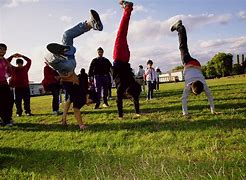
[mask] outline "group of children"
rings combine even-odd
[[[73,104],[74,116],[78,123],[81,130],[85,129],[87,127],[82,120],[80,109],[87,103],[93,102],[89,92],[82,87],[84,83],[80,83],[78,76],[74,72],[76,65],[75,55],[76,49],[73,45],[73,39],[91,30],[103,31],[103,25],[97,12],[93,10],[90,10],[90,19],[80,23],[67,31],[63,35],[62,44],[51,43],[46,46],[50,53],[45,58],[47,65],[47,69],[51,67],[53,69],[58,73],[55,75],[54,83],[55,85],[56,80],[60,79],[69,97],[65,104],[61,122],[63,125],[67,125],[67,112],[72,102]],[[140,116],[139,103],[139,98],[141,91],[141,86],[136,81],[129,62],[130,58],[130,53],[127,41],[127,37],[130,18],[133,10],[133,3],[128,1],[120,0],[119,4],[120,4],[123,10],[123,14],[116,37],[113,54],[113,59],[112,74],[116,87],[118,115],[121,120],[123,117],[123,97],[128,96],[133,100],[135,109],[136,116]],[[184,65],[185,86],[182,99],[182,103],[183,115],[189,116],[187,108],[187,98],[191,90],[196,96],[204,90],[208,97],[211,109],[211,113],[215,113],[213,99],[201,71],[201,66],[198,60],[191,57],[188,50],[187,41],[187,37],[185,28],[182,24],[181,19],[171,27],[171,31],[177,31],[179,38],[179,47],[181,54],[181,58]],[[29,59],[24,56],[18,54],[13,56],[9,59],[4,58],[7,48],[7,47],[0,43],[0,100],[0,115],[4,123],[7,124],[11,122],[13,98],[9,85],[7,82],[7,75],[11,75],[13,69],[10,64],[10,59],[14,57],[22,57],[29,63]],[[146,79],[149,87],[153,85],[152,61],[148,61],[148,69],[146,73]],[[153,93],[152,91],[148,93],[148,98],[151,99]],[[31,113],[30,109],[26,108],[26,113]],[[27,63],[26,70],[31,66]],[[58,108],[54,107],[54,111]]]

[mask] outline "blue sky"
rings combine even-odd
[[[170,25],[179,19],[182,19],[187,28],[189,48],[192,56],[200,60],[203,65],[217,53],[222,52],[237,54],[246,53],[246,0],[134,0],[134,10],[131,19],[129,30],[128,41],[131,52],[131,58],[130,63],[135,70],[139,64],[145,65],[148,59],[153,59],[155,66],[159,66],[163,72],[171,69],[176,66],[181,64],[178,47],[178,40],[176,32],[170,33]],[[122,14],[122,10],[118,4],[118,0],[0,0],[0,42],[5,42],[8,46],[6,57],[12,54],[18,52],[30,57],[33,61],[29,74],[29,79],[33,81],[39,82],[43,79],[44,56],[46,52],[45,46],[50,42],[61,42],[61,38],[64,31],[89,17],[89,9],[94,9],[98,11],[104,24],[104,32],[91,31],[76,39],[75,44],[77,51],[76,55],[77,63],[76,73],[83,67],[87,69],[92,59],[97,55],[96,50],[99,46],[103,47],[105,51],[105,56],[112,62],[112,53],[115,36]]]

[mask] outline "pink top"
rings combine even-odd
[[[3,59],[0,59],[0,82],[2,82],[6,81],[9,76],[10,73],[9,69],[10,71],[9,67],[10,69],[9,63],[5,58],[1,58]]]

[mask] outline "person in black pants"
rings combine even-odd
[[[109,82],[110,70],[112,66],[112,65],[108,59],[104,57],[103,56],[104,51],[100,46],[97,50],[98,54],[98,57],[93,59],[90,65],[89,72],[90,81],[93,81],[98,97],[97,96],[97,101],[95,107],[95,109],[98,109],[100,106],[100,104],[101,94],[103,90],[103,100],[104,102],[103,107],[109,107],[108,102],[107,97],[108,99],[108,93],[110,81]]]
[[[113,73],[113,78],[115,82],[117,91],[117,101],[116,99],[117,104],[119,119],[123,119],[123,99],[124,95],[126,95],[132,98],[134,103],[135,108],[135,112],[137,116],[140,116],[139,111],[139,96],[141,92],[141,87],[135,80],[134,75],[131,68],[129,63],[130,57],[130,53],[127,41],[127,36],[129,24],[131,13],[133,9],[133,4],[132,2],[124,1],[120,1],[120,5],[122,6],[123,10],[123,14],[117,34],[114,47],[113,60],[114,58],[114,64],[112,69]]]
[[[59,99],[61,87],[60,81],[60,77],[58,73],[47,64],[49,63],[44,63],[47,65],[44,68],[44,80],[43,78],[42,84],[44,88],[45,91],[50,92],[51,92],[53,98],[52,101],[52,106],[53,114],[58,115],[62,114],[63,113],[59,111]]]
[[[7,125],[8,126],[13,126],[12,113],[14,102],[13,94],[7,81],[6,77],[11,74],[11,68],[10,64],[8,60],[4,58],[5,55],[7,50],[7,46],[5,44],[1,43],[0,44],[0,118],[1,118],[3,122],[2,123],[3,126]]]

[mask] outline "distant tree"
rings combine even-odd
[[[215,75],[218,77],[223,77],[228,76],[232,74],[232,65],[233,59],[232,61],[233,55],[229,53],[227,54],[223,52],[221,52],[217,54],[211,59],[211,61],[214,66],[215,70],[217,74]]]
[[[243,72],[243,66],[242,66],[239,64],[234,64],[232,70],[232,74],[236,75],[244,73]]]
[[[180,66],[178,66],[172,69],[172,71],[180,71],[184,70],[184,66],[182,65]]]
[[[204,76],[207,78],[212,78],[219,77],[217,73],[215,68],[215,64],[211,61],[210,60],[207,64],[205,72],[206,75]]]
[[[207,73],[206,75],[207,67],[206,65],[203,65],[201,69],[203,74],[206,79],[207,77]]]

